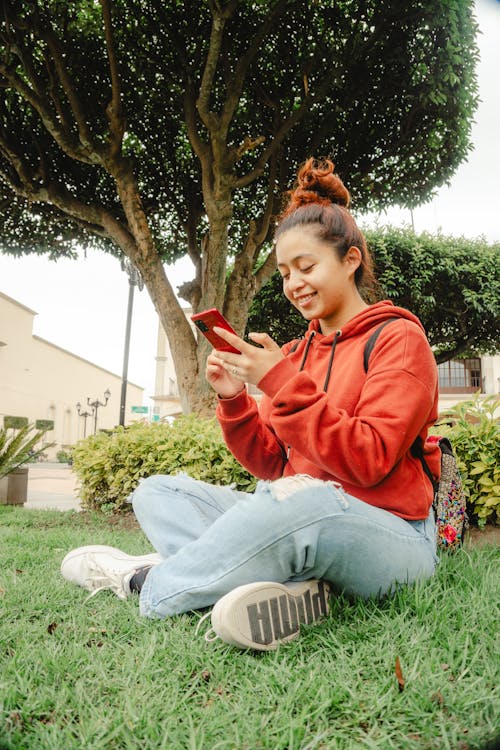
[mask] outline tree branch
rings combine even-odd
[[[111,80],[112,92],[112,97],[106,109],[110,130],[110,155],[112,159],[121,152],[122,142],[125,129],[121,97],[121,87],[115,46],[113,34],[111,13],[109,0],[100,0],[102,9],[105,33]]]
[[[57,89],[57,79],[53,69],[52,59],[49,55],[48,50],[44,48],[45,65],[49,81],[49,85],[47,87],[47,91],[53,103],[57,116],[65,129],[69,134],[73,125],[66,107],[64,105],[59,96]]]
[[[185,119],[188,137],[193,149],[200,160],[202,181],[202,190],[206,205],[208,208],[213,200],[212,168],[211,159],[211,151],[209,145],[204,142],[199,135],[194,98],[192,95],[192,85],[189,79],[185,89],[184,100],[184,109]]]
[[[204,124],[210,131],[214,126],[214,116],[209,107],[210,97],[217,67],[218,60],[220,53],[225,23],[224,19],[212,5],[213,18],[208,51],[203,73],[196,105],[197,110]]]
[[[36,189],[33,180],[34,176],[31,169],[19,153],[16,152],[6,138],[2,129],[0,136],[0,151],[7,161],[8,166],[12,168],[17,178],[17,183],[11,173],[10,178],[7,172],[3,172],[3,176],[5,180],[11,187],[15,191],[23,187],[28,193]]]
[[[62,185],[54,182],[49,183],[43,186],[36,186],[33,182],[26,166],[16,154],[10,151],[9,156],[10,163],[14,165],[19,179],[17,183],[7,174],[3,172],[2,177],[15,194],[33,202],[49,203],[61,211],[64,216],[85,225],[88,229],[115,242],[131,259],[137,255],[137,246],[134,238],[126,227],[116,219],[112,212],[100,206],[94,206],[81,202]],[[5,144],[4,139],[0,137],[0,149],[4,152]]]
[[[300,105],[289,117],[282,122],[274,136],[257,161],[255,167],[248,173],[232,180],[231,185],[232,188],[238,188],[245,187],[261,176],[270,157],[279,149],[288,133],[301,121],[312,106],[324,98],[331,83],[333,68],[325,72],[323,79],[317,87],[314,94],[310,92],[304,95]]]
[[[255,274],[254,276],[255,280],[255,293],[258,293],[262,287],[272,276],[276,269],[276,257],[274,247],[273,248],[268,255],[266,259]]]
[[[43,99],[14,72],[9,69],[5,64],[0,63],[0,73],[29,105],[30,104],[39,115],[46,129],[66,154],[75,160],[90,164],[101,164],[102,160],[101,155],[98,150],[79,145],[74,138],[69,135],[66,130],[58,125],[50,110],[44,103]]]
[[[238,60],[231,84],[228,88],[228,91],[222,111],[220,119],[220,126],[223,131],[227,132],[240,98],[248,69],[252,62],[260,51],[262,42],[282,14],[287,4],[287,0],[278,0],[271,12],[264,21],[248,45],[247,49],[243,55]]]
[[[97,151],[97,146],[93,141],[89,127],[79,98],[71,80],[64,62],[64,53],[57,38],[51,29],[47,29],[40,33],[41,38],[45,41],[51,53],[57,75],[70,105],[78,131],[80,143],[87,149]]]

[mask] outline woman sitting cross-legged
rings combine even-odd
[[[275,235],[276,257],[285,295],[310,324],[305,337],[280,347],[265,333],[251,333],[252,344],[220,328],[217,333],[240,352],[212,351],[207,360],[206,377],[218,396],[217,415],[228,447],[241,464],[261,480],[252,495],[185,476],[153,476],[143,480],[133,494],[133,507],[140,525],[158,553],[134,557],[108,546],[87,546],[68,552],[61,565],[63,577],[93,592],[107,587],[123,598],[138,592],[141,615],[164,618],[214,605],[210,618],[216,635],[237,647],[268,650],[299,635],[300,624],[314,622],[328,613],[328,598],[334,590],[362,597],[390,595],[399,586],[432,576],[437,562],[432,502],[433,487],[411,447],[418,441],[424,446],[429,426],[437,420],[437,367],[421,324],[413,314],[386,301],[368,303],[374,282],[370,255],[363,236],[348,209],[349,194],[329,161],[318,163],[310,158],[299,170],[297,184],[278,223]],[[440,470],[439,446],[425,444],[425,460],[436,478]],[[391,324],[381,327],[365,370],[364,349],[373,332],[389,320]],[[247,392],[245,383],[255,384],[264,394],[259,404]]]

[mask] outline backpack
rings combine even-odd
[[[420,437],[416,439],[410,449],[413,456],[420,459],[424,471],[431,481],[434,488],[433,508],[436,524],[436,539],[438,548],[454,551],[462,545],[468,525],[468,519],[466,511],[466,499],[456,457],[450,442],[446,437],[438,436],[429,436],[426,442],[438,444],[441,451],[441,472],[440,479],[436,482],[424,457],[422,441]],[[364,369],[367,373],[370,355],[381,331],[385,326],[398,318],[390,318],[383,323],[372,333],[365,346],[364,353]]]

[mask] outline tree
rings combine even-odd
[[[244,330],[250,301],[273,272],[272,226],[283,190],[289,186],[299,162],[311,154],[332,156],[359,209],[398,203],[410,207],[429,197],[435,187],[447,181],[470,149],[470,127],[476,102],[476,25],[471,14],[472,0],[424,0],[403,9],[396,0],[339,0],[335,3],[298,0],[104,0],[4,0],[0,32],[0,218],[4,248],[10,252],[44,252],[55,258],[73,252],[76,243],[92,244],[120,257],[127,256],[141,274],[168,337],[175,364],[183,408],[204,412],[213,399],[203,376],[207,346],[196,340],[162,266],[187,252],[196,267],[195,278],[179,291],[195,310],[217,305],[240,331]]]
[[[386,228],[365,231],[365,235],[375,261],[380,289],[379,296],[412,311],[422,321],[438,363],[464,355],[494,354],[500,351],[500,244],[489,244],[483,239],[471,240],[424,233],[417,236],[411,229]],[[257,295],[250,309],[248,329],[269,331],[280,344],[303,335],[307,325],[300,313],[293,308],[283,295],[281,277],[277,272]]]

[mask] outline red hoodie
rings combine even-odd
[[[346,323],[341,331],[325,336],[320,332],[318,320],[312,320],[304,339],[286,344],[282,350],[286,356],[268,372],[258,384],[263,396],[260,406],[244,391],[231,399],[220,399],[216,413],[231,453],[256,477],[270,480],[299,473],[322,479],[339,481],[346,492],[368,503],[410,520],[426,519],[434,492],[419,459],[412,456],[410,449],[418,435],[425,442],[428,429],[437,419],[438,389],[436,363],[420,321],[411,313],[385,301],[370,306]],[[368,371],[364,372],[363,359],[365,344],[375,329],[388,318],[397,318],[381,331],[370,357]],[[440,451],[438,446],[425,444],[425,458],[434,476],[438,478],[440,470]]]

